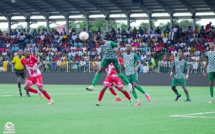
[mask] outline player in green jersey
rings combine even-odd
[[[125,76],[121,73],[120,69],[120,65],[118,59],[118,54],[117,52],[120,47],[115,43],[111,41],[103,40],[101,36],[98,36],[96,39],[97,43],[100,45],[101,51],[103,55],[103,58],[100,67],[95,76],[92,82],[92,85],[86,88],[87,90],[92,91],[94,90],[94,86],[95,86],[100,77],[102,72],[104,72],[105,68],[111,63],[113,63],[115,68],[117,72],[119,77],[129,86],[130,92],[132,91],[132,85]]]
[[[137,102],[136,101],[136,106],[140,105],[141,104],[140,100],[139,100],[135,90],[135,88],[140,91],[140,92],[144,94],[148,101],[152,100],[151,99],[150,95],[145,92],[137,83],[138,83],[137,71],[141,64],[138,58],[137,54],[133,53],[132,51],[132,47],[130,45],[126,45],[126,52],[124,52],[121,56],[123,57],[124,61],[125,74],[130,83],[132,83],[133,87],[132,93]],[[137,63],[137,66],[135,66],[135,63]]]
[[[210,44],[209,42],[210,52],[209,50],[206,54],[206,64],[203,70],[203,75],[206,76],[206,68],[207,70],[209,81],[210,91],[211,101],[210,99],[209,103],[214,103],[214,100],[213,95],[214,97],[213,91],[213,87],[215,76],[215,44],[211,42]]]
[[[178,53],[178,59],[174,59],[173,64],[172,62],[172,67],[170,75],[170,77],[173,77],[173,73],[174,74],[174,78],[172,80],[172,84],[171,82],[172,89],[175,93],[177,96],[175,100],[176,101],[181,97],[181,93],[180,95],[176,88],[177,85],[180,84],[184,90],[185,93],[187,98],[185,101],[189,102],[191,101],[189,95],[188,91],[186,87],[186,81],[188,80],[189,74],[189,68],[187,63],[182,57],[182,52],[179,48]],[[185,74],[185,69],[187,73],[186,72],[186,77]]]

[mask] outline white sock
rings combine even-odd
[[[140,102],[139,97],[138,99],[137,97],[136,102]]]
[[[37,94],[38,94],[42,93],[38,90]]]
[[[117,98],[120,96],[116,95],[116,99]]]

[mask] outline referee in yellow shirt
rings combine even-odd
[[[18,86],[20,94],[20,97],[22,97],[21,86],[21,78],[25,80],[24,66],[22,65],[21,60],[24,56],[23,55],[23,51],[21,50],[19,50],[17,56],[14,57],[12,61],[12,73],[16,72],[15,73],[17,77]],[[26,91],[26,95],[29,97],[31,97],[28,91]]]

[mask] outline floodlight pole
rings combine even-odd
[[[49,25],[49,16],[47,14],[46,19],[46,26],[47,32],[49,32],[49,28],[50,30]]]
[[[152,13],[148,13],[149,21],[148,25],[149,31],[148,29],[150,35],[152,21]]]
[[[171,30],[174,25],[173,18],[173,14],[175,13],[171,12],[170,15],[170,28]]]
[[[130,13],[127,13],[126,17],[127,15],[127,27],[130,28]]]
[[[11,27],[11,16],[7,16],[8,24],[8,32],[10,35]]]
[[[64,18],[66,18],[66,32],[68,36],[69,34],[69,16],[68,15]]]
[[[109,32],[109,15],[107,15],[105,16],[106,24],[106,32]]]
[[[27,28],[25,29],[29,30],[30,33],[30,16],[27,16],[26,18]]]
[[[192,14],[193,26],[193,31],[195,31],[196,23],[196,12],[193,12]]]
[[[85,15],[86,19],[86,31],[89,32],[89,15],[87,15],[89,14]]]

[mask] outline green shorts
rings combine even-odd
[[[211,72],[209,73],[208,74],[208,78],[210,82],[213,82],[215,78],[215,72]]]
[[[126,76],[128,80],[130,83],[134,83],[134,82],[138,83],[138,78],[137,73],[134,73],[134,74],[127,76]]]
[[[179,79],[175,78],[173,78],[171,85],[172,86],[177,86],[179,84],[182,86],[186,86],[186,80],[183,78]]]
[[[100,65],[105,68],[111,63],[113,63],[116,70],[120,70],[120,66],[121,67],[119,63],[118,59],[103,59]]]

